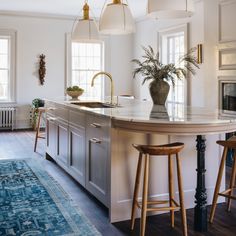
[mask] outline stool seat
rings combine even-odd
[[[216,143],[224,147],[224,148],[219,169],[215,188],[212,205],[210,216],[210,223],[214,222],[213,221],[217,203],[218,197],[218,196],[222,196],[228,198],[227,209],[230,212],[231,200],[236,200],[236,196],[233,196],[233,192],[235,188],[236,168],[236,136],[233,136],[227,140],[218,140]],[[228,152],[229,148],[234,150],[233,161],[231,176],[230,181],[229,188],[220,193],[220,190],[221,182],[225,165]]]
[[[134,146],[139,152],[143,154],[156,155],[167,155],[179,153],[182,148],[183,150],[184,144],[179,142],[175,142],[175,143],[166,144],[162,145],[141,145],[133,144],[133,148]]]
[[[174,227],[174,210],[181,210],[182,223],[183,227],[183,235],[187,236],[187,226],[186,211],[184,207],[184,201],[182,181],[181,166],[179,156],[179,152],[184,148],[184,144],[179,142],[167,144],[161,145],[143,145],[133,144],[133,147],[138,150],[139,154],[139,158],[137,168],[135,182],[133,199],[131,217],[131,229],[134,229],[135,218],[135,214],[136,208],[141,208],[141,213],[140,236],[145,236],[146,218],[147,212],[158,211],[156,212],[165,211],[170,211],[171,219],[171,226]],[[169,200],[148,200],[149,176],[149,162],[150,156],[159,156],[164,155],[168,156],[168,177],[169,181],[168,185],[169,189]],[[173,154],[176,156],[177,174],[178,179],[179,195],[179,205],[174,198],[175,193],[174,191],[173,168],[172,159],[171,155]],[[138,200],[139,189],[141,172],[142,170],[142,163],[144,161],[143,187],[142,197],[142,201],[140,203]],[[161,204],[163,206],[157,206]]]
[[[235,149],[236,149],[236,136],[233,136],[228,139],[226,140],[218,140],[216,143],[224,147]]]

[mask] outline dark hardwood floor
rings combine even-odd
[[[108,210],[67,174],[59,167],[55,163],[45,160],[45,140],[41,139],[39,141],[36,154],[33,152],[35,132],[27,131],[22,131],[12,132],[0,132],[0,159],[7,158],[7,159],[26,158],[34,158],[42,162],[46,170],[63,188],[67,192],[74,202],[74,203],[78,205],[84,213],[101,233],[103,236],[139,235],[139,220],[136,220],[136,223],[134,232],[130,232],[130,221],[126,221],[113,224],[110,224],[108,218]],[[226,212],[226,208],[225,204],[219,204],[217,208],[214,223],[210,225],[207,233],[198,233],[193,231],[193,209],[187,210],[188,228],[189,236],[199,236],[203,235],[212,236],[223,236],[221,235],[230,236],[236,236],[236,201],[233,203],[231,213]],[[176,226],[174,230],[170,228],[169,214],[148,217],[146,231],[146,235],[151,236],[175,236],[182,235],[181,230],[181,225],[180,214],[176,211]],[[208,212],[210,211],[210,206]]]

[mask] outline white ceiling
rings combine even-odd
[[[0,11],[7,11],[37,13],[63,15],[72,16],[81,15],[84,2],[84,0],[0,0]],[[146,12],[146,8],[147,0],[128,0],[128,3],[134,17],[137,18],[144,16]],[[99,17],[105,1],[110,2],[113,0],[88,0],[88,4],[90,5],[91,11],[91,15],[94,16]]]

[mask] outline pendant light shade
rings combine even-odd
[[[73,30],[72,35],[72,41],[78,41],[76,42],[87,41],[85,42],[92,41],[98,41],[99,39],[99,34],[97,26],[95,21],[89,17],[89,7],[87,3],[86,2],[83,8],[83,19],[79,19],[76,24]]]
[[[154,18],[161,19],[182,18],[190,17],[193,15],[194,11],[194,5],[193,0],[148,0],[147,10],[147,14],[150,16]]]
[[[105,9],[102,13],[99,24],[99,31],[104,34],[113,34],[111,35],[126,34],[133,33],[135,30],[135,24],[130,10],[127,4],[125,4],[119,0],[113,0],[113,2],[107,5]]]

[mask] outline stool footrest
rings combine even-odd
[[[179,210],[180,208],[181,207],[177,207],[173,206],[174,207],[165,207],[151,208],[147,208],[147,211],[166,211],[175,210]]]
[[[170,202],[167,200],[159,200],[155,201],[149,201],[146,203],[151,205],[154,204],[152,205],[159,204],[166,204]]]
[[[218,195],[228,198],[235,200],[236,200],[236,196],[231,196],[227,194],[223,193],[219,193]]]
[[[176,207],[180,207],[180,205],[173,199],[170,200],[175,204]]]
[[[154,208],[156,207],[150,208],[146,209],[149,211],[153,210],[158,211],[162,211],[180,209],[180,205],[173,199],[170,200],[174,203],[175,206],[166,207],[162,207]],[[170,203],[170,201],[168,200],[158,200],[156,201],[147,201],[147,205],[161,205]],[[136,201],[136,205],[141,209],[142,207],[142,202],[138,201]],[[158,210],[159,209],[161,210]]]

